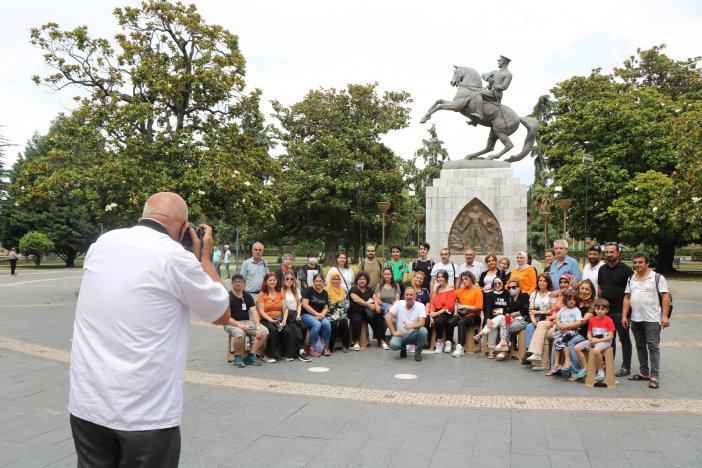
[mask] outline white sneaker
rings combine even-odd
[[[452,344],[450,341],[446,341],[444,345],[444,352],[447,353],[451,353],[452,348]]]
[[[435,347],[435,354],[439,354],[442,353],[443,349],[443,345],[441,343],[437,343]]]
[[[460,357],[464,355],[464,351],[462,345],[458,344],[457,344],[455,349],[453,353],[452,352],[453,357]]]
[[[276,361],[276,359],[267,357],[268,356],[264,356],[263,360],[267,363],[275,363]]]
[[[416,345],[406,345],[406,351],[409,353],[415,353],[416,351]]]
[[[360,349],[361,349],[359,344],[358,343],[354,345],[353,348],[354,351],[360,351]]]
[[[536,361],[540,361],[542,360],[542,356],[535,354],[532,355],[525,359],[531,362]]]

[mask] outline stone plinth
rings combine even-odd
[[[461,160],[445,162],[439,178],[433,180],[433,186],[426,188],[426,238],[431,247],[433,258],[438,259],[438,249],[451,245],[464,245],[476,239],[479,232],[484,233],[481,240],[488,246],[501,245],[497,256],[506,256],[513,259],[518,251],[527,249],[527,186],[521,184],[518,178],[514,176],[510,164],[502,161],[475,160],[469,161]],[[458,251],[455,246],[452,250],[452,260],[463,263],[464,251]],[[485,248],[474,245],[470,245],[478,252],[477,259],[482,262]],[[477,222],[468,215],[475,209],[475,219],[479,210],[481,214],[479,230]],[[462,229],[465,233],[461,240],[455,234]],[[451,231],[454,239],[448,239]]]

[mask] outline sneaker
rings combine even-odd
[[[347,347],[343,347],[342,350],[343,353],[348,353],[349,349]]]
[[[354,343],[353,350],[356,351],[360,351],[360,349],[361,349],[359,344],[357,342],[355,345]]]
[[[407,356],[407,352],[406,348],[400,350],[400,358],[406,358]]]
[[[415,353],[415,358],[414,358],[416,362],[418,362],[422,361],[422,355],[421,351]]]
[[[323,355],[326,356],[330,356],[331,354],[331,352],[328,346],[325,346],[323,351]]]
[[[577,377],[578,379],[582,379],[586,377],[587,375],[587,371],[584,369],[582,369],[578,372]]]
[[[598,371],[596,374],[596,380],[599,382],[601,382],[605,380],[605,373],[602,371]]]
[[[260,366],[263,364],[261,362],[256,355],[252,354],[248,354],[245,359],[245,364],[247,365]]]
[[[528,361],[532,362],[536,361],[540,361],[542,360],[542,356],[537,354],[533,354],[525,359],[529,360]]]
[[[263,360],[267,363],[275,363],[276,361],[276,359],[268,357],[269,356],[264,356]]]
[[[416,345],[407,345],[406,348],[407,352],[410,353],[415,353],[416,351]]]
[[[308,350],[308,354],[312,357],[317,357],[315,358],[322,356],[322,354],[318,352],[314,346],[310,346]]]
[[[444,345],[444,352],[447,353],[451,353],[452,349],[452,344],[450,341],[446,341]]]
[[[496,360],[499,361],[504,361],[506,359],[506,355],[505,352],[500,352],[500,353],[496,355]]]
[[[290,362],[294,361],[294,358],[292,357],[286,357],[285,360],[286,362]]]
[[[309,362],[311,361],[311,357],[305,351],[301,351],[297,356],[299,360],[305,362]]]
[[[455,349],[453,353],[452,352],[453,357],[460,357],[464,355],[464,351],[462,345],[458,344],[457,344]]]
[[[531,370],[534,371],[542,371],[550,369],[548,367],[538,366],[532,366]]]
[[[240,368],[244,368],[245,366],[244,360],[238,355],[236,355],[234,359],[233,364],[234,366]]]
[[[383,342],[381,345],[383,349],[384,350],[388,350],[390,349],[387,343]]]
[[[435,354],[439,354],[443,352],[443,346],[441,343],[437,343],[435,347]]]

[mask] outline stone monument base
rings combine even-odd
[[[527,242],[527,186],[522,184],[513,174],[510,164],[502,161],[478,160],[447,161],[441,170],[440,175],[426,191],[426,238],[431,247],[432,257],[438,260],[439,249],[449,246],[452,253],[452,261],[463,263],[465,249],[472,248],[476,251],[476,259],[482,262],[486,252],[493,251],[498,255],[510,258],[513,268],[516,252],[526,250]]]

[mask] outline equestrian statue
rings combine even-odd
[[[536,139],[538,128],[538,121],[531,117],[520,117],[510,108],[501,103],[503,93],[510,85],[512,78],[512,73],[507,69],[510,59],[500,55],[498,62],[499,69],[482,75],[472,68],[468,67],[456,67],[450,84],[459,88],[452,101],[438,99],[419,122],[424,123],[429,120],[432,114],[440,110],[451,110],[462,114],[470,119],[468,124],[474,126],[480,125],[491,128],[486,147],[482,150],[468,155],[464,159],[473,159],[493,150],[498,139],[504,146],[501,152],[485,157],[489,159],[496,159],[502,156],[514,147],[509,137],[516,131],[520,123],[526,127],[527,135],[521,152],[508,158],[505,162],[514,162],[522,159],[531,152]],[[482,79],[489,83],[485,89],[482,85]]]

